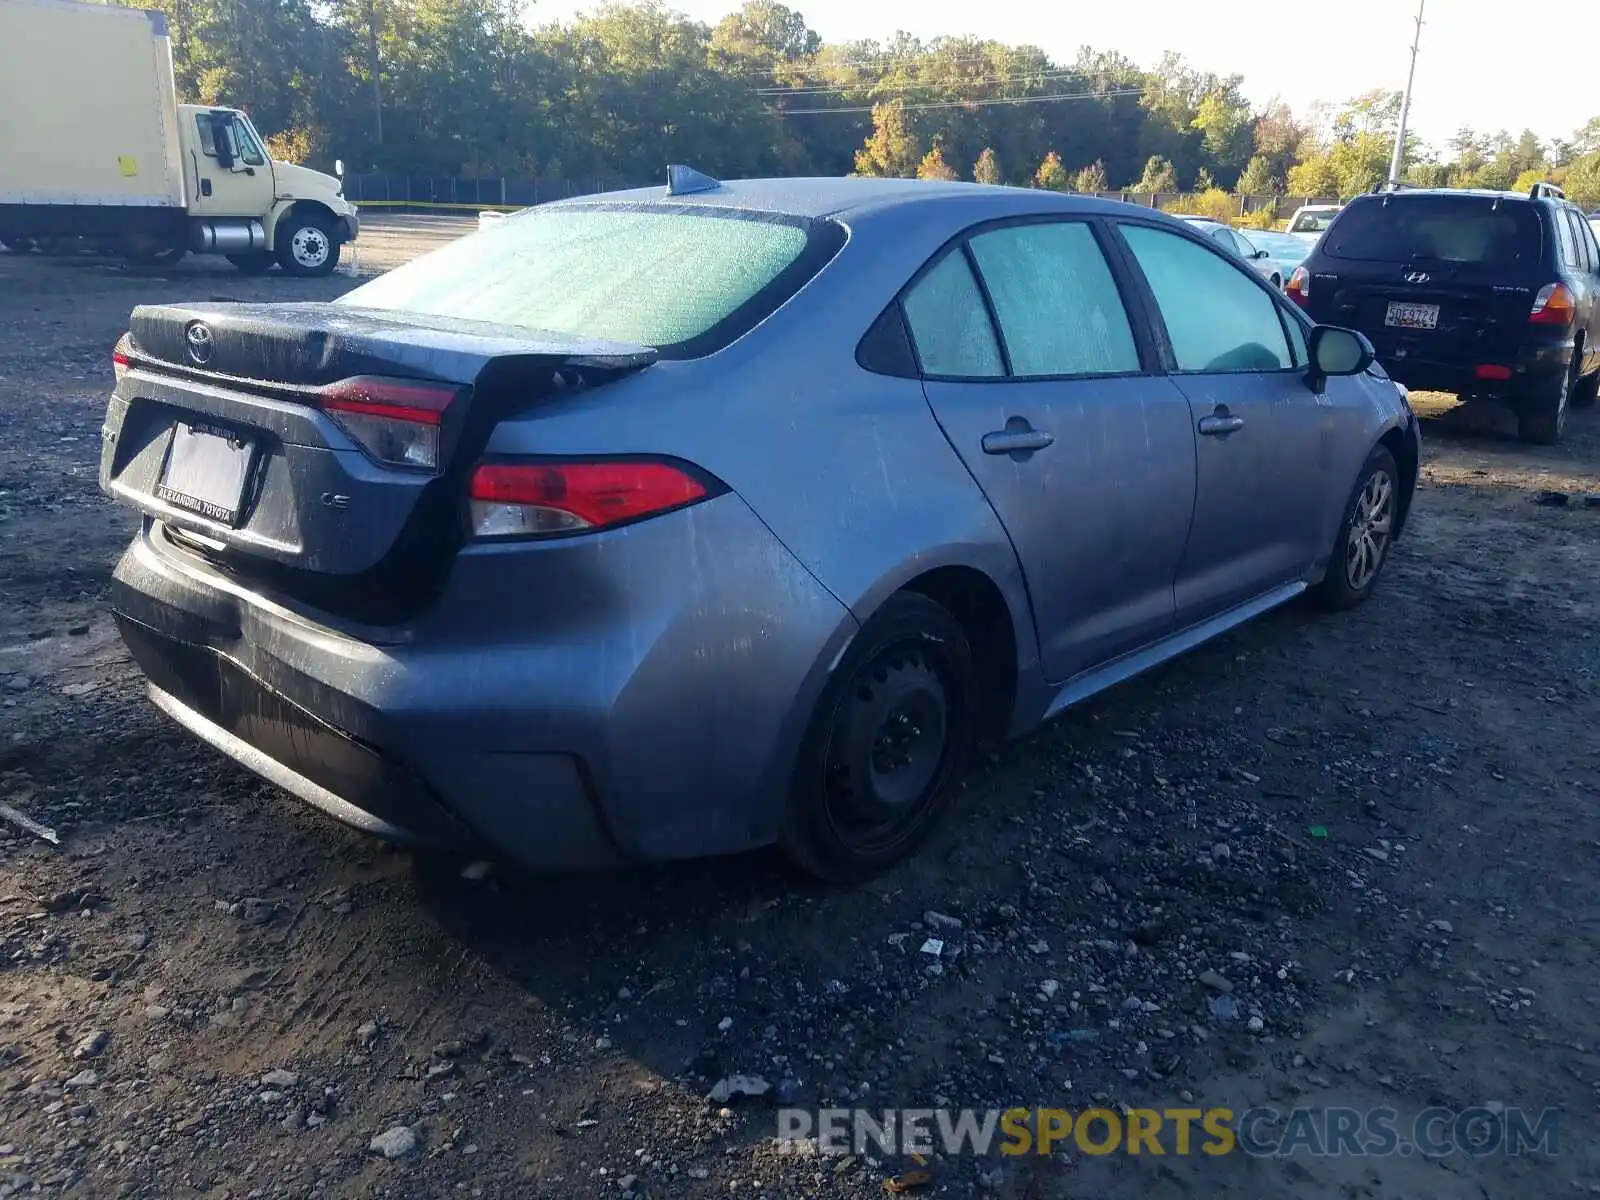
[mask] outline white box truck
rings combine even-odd
[[[236,109],[177,104],[170,45],[163,13],[75,0],[0,0],[0,243],[17,252],[80,237],[139,262],[171,262],[190,252],[222,254],[244,272],[266,271],[275,263],[292,275],[326,275],[337,266],[342,246],[358,237],[357,209],[343,197],[341,179],[270,158],[246,114]]]

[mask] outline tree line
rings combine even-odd
[[[1169,53],[1147,68],[1119,53],[1083,48],[1069,64],[1033,48],[971,37],[824,43],[798,12],[775,0],[750,0],[711,27],[653,1],[606,5],[566,23],[532,24],[521,0],[133,0],[167,13],[180,92],[186,100],[242,106],[270,140],[277,157],[326,165],[339,156],[353,169],[443,175],[654,180],[667,162],[684,162],[721,177],[849,173],[967,179],[1080,191],[1191,192],[1346,196],[1370,189],[1387,176],[1400,95],[1380,90],[1299,114],[1279,102],[1257,111],[1242,94],[1243,76],[1208,73]],[[1408,179],[1426,185],[1512,187],[1548,178],[1582,203],[1600,207],[1599,115],[1564,140],[1462,129],[1444,148],[1408,144]]]

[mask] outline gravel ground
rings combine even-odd
[[[1537,1197],[1600,1193],[1595,1121],[1600,1055],[1595,803],[1600,794],[1594,598],[1600,579],[1598,415],[1579,413],[1565,447],[1531,452],[1508,438],[1508,422],[1424,397],[1426,463],[1413,523],[1372,604],[1333,619],[1293,606],[1076,710],[973,770],[956,820],[919,859],[869,886],[838,891],[798,885],[767,855],[589,877],[462,879],[460,865],[393,850],[334,825],[202,747],[153,710],[105,615],[106,578],[133,525],[97,493],[95,467],[111,346],[134,302],[197,297],[327,299],[354,281],[246,280],[196,259],[163,273],[0,254],[0,803],[58,831],[58,847],[0,819],[0,1196],[301,1197],[879,1197],[910,1162],[777,1153],[773,1102],[881,1107],[1387,1105],[1401,1112],[1492,1103],[1563,1111],[1559,1152],[1516,1157],[1090,1156],[932,1159],[922,1195],[1028,1197]],[[376,271],[446,238],[463,223],[409,217],[369,224],[356,267]],[[762,1098],[706,1099],[732,1073],[766,1080]]]

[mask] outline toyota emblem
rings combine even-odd
[[[1408,283],[1420,285],[1429,282],[1431,277],[1428,273],[1419,271],[1414,271],[1404,274],[1404,280]]]
[[[201,322],[195,321],[186,328],[187,353],[194,363],[203,366],[211,359],[214,349],[214,341],[212,333],[208,326]]]

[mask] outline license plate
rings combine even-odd
[[[210,426],[180,423],[176,426],[157,495],[164,501],[230,526],[237,525],[245,490],[255,458],[255,443],[233,432]]]
[[[1437,304],[1422,304],[1393,302],[1388,305],[1385,320],[1386,326],[1424,330],[1433,330],[1437,326],[1440,309]]]

